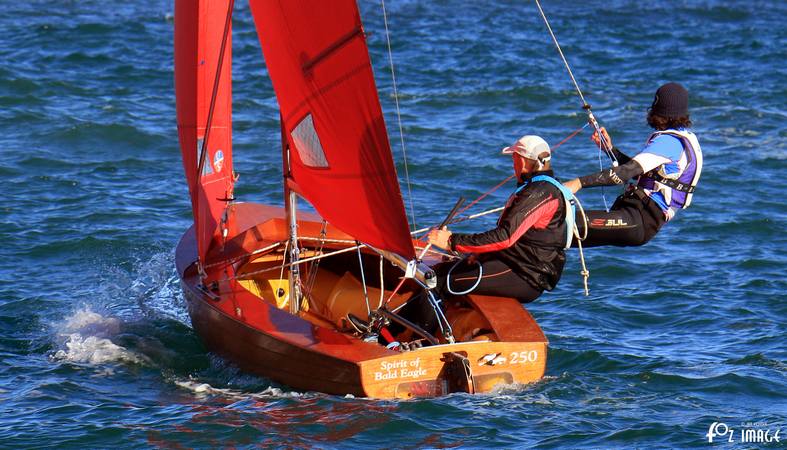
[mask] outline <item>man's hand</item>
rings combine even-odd
[[[577,178],[570,180],[563,183],[565,187],[566,187],[573,193],[575,193],[579,191],[582,187],[582,186],[578,178]]]
[[[607,148],[612,148],[612,142],[605,128],[600,126],[600,130],[606,142],[609,147]],[[591,139],[597,146],[601,146],[601,143],[599,139],[598,132],[594,132],[592,136],[591,135]]]
[[[428,239],[429,243],[435,246],[445,249],[450,249],[449,243],[449,239],[453,232],[447,230],[447,227],[443,227],[443,229],[430,231],[428,235]]]

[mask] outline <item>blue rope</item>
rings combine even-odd
[[[605,187],[601,186],[602,199],[604,204],[605,209],[606,213],[610,211],[606,197],[605,192]],[[603,151],[600,144],[598,148],[598,154],[597,152],[600,171],[604,169],[603,168],[602,155]]]

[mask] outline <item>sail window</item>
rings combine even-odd
[[[204,140],[203,138],[198,138],[197,143],[195,160],[198,166],[200,159],[201,151],[203,146]],[[203,177],[214,173],[210,163],[203,165],[203,168],[201,176]]]
[[[312,115],[308,114],[294,129],[291,134],[292,138],[301,161],[307,166],[321,168],[328,168],[328,163],[318,135],[314,127]]]

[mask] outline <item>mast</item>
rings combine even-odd
[[[284,199],[286,216],[288,226],[289,254],[291,266],[288,273],[289,289],[289,305],[290,313],[295,314],[299,312],[302,299],[300,272],[298,261],[300,250],[298,245],[297,220],[297,212],[298,194],[289,186],[291,179],[290,150],[285,132],[284,121],[280,115],[281,125],[282,149],[283,173]]]
[[[285,188],[286,204],[286,214],[288,223],[289,249],[289,255],[291,264],[288,277],[290,297],[289,302],[290,313],[297,314],[299,311],[302,298],[300,272],[297,262],[299,258],[299,251],[297,233],[297,193],[288,188]]]

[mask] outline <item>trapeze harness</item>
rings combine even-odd
[[[569,249],[576,231],[575,218],[578,201],[571,191],[558,181],[552,177],[545,175],[537,175],[526,182],[515,190],[513,195],[517,194],[532,182],[539,181],[544,181],[550,183],[560,191],[563,198],[566,212],[565,216],[566,234],[564,249]],[[483,277],[483,266],[477,259],[475,263],[478,267],[478,276],[476,281],[470,288],[463,291],[454,291],[451,285],[450,277],[453,271],[456,267],[467,259],[467,256],[458,260],[448,271],[446,277],[446,288],[448,292],[454,295],[464,295],[470,293],[478,287]]]
[[[630,170],[639,170],[640,175],[616,174],[612,170],[599,173],[598,181],[593,180],[589,186],[606,185],[610,181],[620,183],[622,179],[630,177],[636,178],[617,199],[611,209],[602,211],[588,211],[590,230],[585,246],[590,247],[605,245],[624,246],[638,246],[647,243],[661,228],[667,222],[672,219],[678,210],[687,208],[690,204],[701,174],[702,164],[702,153],[696,137],[692,132],[671,129],[653,133],[648,139],[643,153],[648,153],[647,146],[656,138],[662,135],[668,135],[680,142],[681,150],[679,156],[670,156],[670,161],[661,164],[645,173],[641,173],[641,169],[627,156],[621,153],[621,157],[625,157],[623,168]],[[582,177],[584,187],[589,185],[583,179],[595,176]]]

